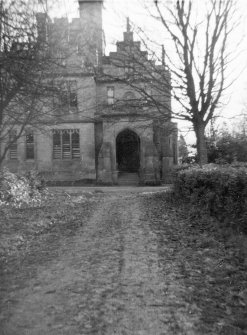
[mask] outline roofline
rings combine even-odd
[[[82,3],[89,3],[98,2],[102,2],[103,4],[104,0],[78,0],[79,4]]]

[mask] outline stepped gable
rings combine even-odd
[[[125,32],[123,34],[123,40],[116,43],[116,51],[114,52],[110,52],[109,56],[103,56],[102,62],[103,66],[105,64],[114,64],[116,60],[127,60],[131,61],[132,56],[136,57],[138,56],[144,60],[148,60],[148,55],[147,51],[142,51],[141,48],[141,42],[139,41],[134,41],[133,35],[133,31],[131,31],[131,27],[129,22],[129,18],[127,18],[127,28]]]

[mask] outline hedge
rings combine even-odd
[[[247,232],[247,168],[241,165],[229,166],[222,166],[212,165],[208,164],[201,168],[197,166],[191,167],[185,166],[178,169],[175,174],[174,185],[174,191],[176,198],[188,202],[199,209],[203,209],[211,215],[222,221],[242,228]]]

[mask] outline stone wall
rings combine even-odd
[[[103,121],[103,141],[100,152],[99,151],[98,181],[104,183],[110,183],[117,184],[118,172],[116,157],[116,139],[119,133],[126,129],[132,130],[134,132],[139,136],[140,142],[140,165],[139,176],[141,182],[158,182],[159,178],[158,173],[158,157],[156,149],[153,142],[153,128],[152,121],[139,121],[130,116],[126,117],[112,118]]]
[[[41,133],[36,131],[35,134],[35,160],[25,160],[25,137],[18,139],[18,160],[10,160],[8,154],[7,156],[4,165],[14,172],[21,172],[26,170],[35,169],[42,173],[48,180],[77,180],[81,179],[96,180],[95,158],[94,123],[67,123],[54,127],[50,127]],[[61,129],[79,129],[80,137],[80,158],[76,159],[53,159],[52,128]]]
[[[36,169],[45,175],[47,179],[60,180],[69,180],[88,179],[106,183],[117,183],[118,177],[118,169],[116,159],[116,136],[125,129],[129,129],[136,133],[140,140],[140,164],[139,175],[142,182],[150,183],[159,181],[162,171],[164,179],[170,172],[177,159],[176,152],[177,145],[176,134],[171,135],[166,127],[158,132],[154,125],[154,119],[159,120],[157,108],[146,106],[147,101],[140,96],[137,89],[133,89],[126,83],[119,81],[116,77],[125,75],[126,68],[114,66],[112,61],[122,57],[123,51],[131,50],[148,64],[148,55],[146,51],[142,51],[140,41],[133,41],[133,33],[128,22],[123,41],[117,42],[117,50],[102,58],[102,8],[103,0],[79,0],[80,18],[73,19],[71,23],[65,18],[57,19],[49,23],[49,31],[58,44],[64,45],[68,56],[54,74],[48,74],[48,78],[56,78],[60,80],[76,82],[77,90],[77,106],[66,108],[58,107],[47,122],[49,126],[43,127],[42,132],[34,130],[35,140],[35,160],[25,160],[25,137],[18,139],[18,160],[10,160],[8,154],[4,163],[12,171],[22,171],[32,169]],[[80,158],[72,159],[53,159],[53,145],[52,128],[61,129],[79,129],[80,135]],[[157,100],[161,102],[164,108],[163,112],[169,117],[171,98],[169,88],[161,94],[151,87],[151,94],[155,95]],[[114,86],[116,105],[107,105],[107,86]],[[40,17],[39,32],[43,37],[45,31],[42,26],[45,17]],[[138,79],[138,85],[145,89],[149,89],[146,82]],[[169,71],[162,66],[160,70],[166,73],[168,84],[170,80]],[[48,108],[54,109],[52,103],[43,114],[50,115]],[[126,98],[126,93],[131,93]],[[170,127],[173,123],[168,123]]]

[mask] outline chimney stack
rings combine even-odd
[[[79,6],[81,26],[82,28],[82,37],[81,41],[82,47],[82,52],[87,63],[90,62],[93,66],[102,64],[101,62],[103,51],[103,35],[102,18],[102,14],[103,0],[78,0]]]

